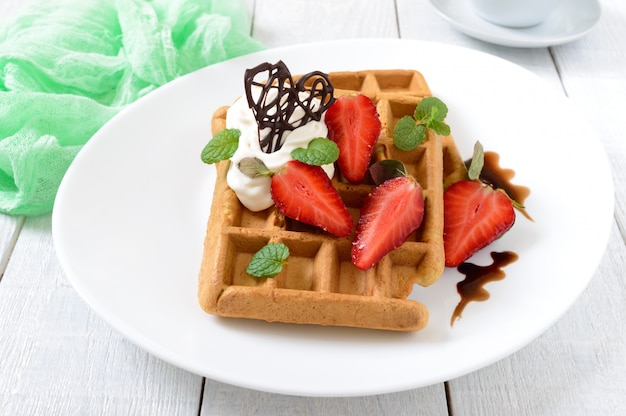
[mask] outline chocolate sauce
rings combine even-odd
[[[259,142],[262,150],[266,153],[271,153],[280,149],[284,142],[283,137],[286,131],[292,131],[312,120],[319,121],[322,115],[334,100],[334,88],[327,75],[319,71],[314,71],[303,76],[295,83],[289,70],[282,60],[274,64],[264,63],[245,71],[244,79],[247,101],[255,116],[259,130]],[[295,120],[290,120],[298,107],[304,110],[304,116]],[[259,87],[261,92],[256,100],[252,93],[253,87]],[[301,92],[309,93],[303,101],[300,97]],[[275,97],[268,98],[269,92],[275,92]],[[260,133],[265,129],[270,129],[266,134]],[[257,80],[259,74],[261,79]]]
[[[481,172],[480,177],[482,181],[491,185],[492,187],[504,190],[508,196],[519,204],[517,208],[528,220],[533,220],[524,207],[525,200],[530,194],[530,189],[524,186],[512,184],[511,181],[515,175],[515,170],[500,167],[499,162],[500,158],[499,153],[487,151],[484,154],[484,165]],[[468,167],[471,160],[465,162]]]
[[[460,273],[466,275],[465,279],[457,284],[457,290],[461,298],[453,313],[450,323],[451,327],[456,320],[461,318],[462,313],[465,307],[472,301],[486,301],[490,296],[489,292],[484,289],[484,285],[490,282],[501,280],[506,276],[502,269],[506,266],[518,260],[518,254],[508,251],[503,252],[491,252],[493,263],[487,266],[480,266],[467,262],[460,265],[457,269]]]

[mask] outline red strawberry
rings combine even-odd
[[[319,227],[330,233],[340,237],[350,235],[354,225],[351,217],[345,205],[327,175],[321,167],[308,165],[296,160],[292,160],[271,177],[271,195],[278,210],[286,216],[310,225]]]
[[[402,176],[387,180],[373,190],[366,198],[363,204],[357,226],[351,253],[353,263],[361,270],[365,270],[371,267],[385,255],[405,242],[409,235],[419,227],[423,219],[424,203],[421,187],[413,178]]]
[[[352,183],[359,183],[364,179],[371,157],[374,145],[378,139],[381,129],[381,123],[375,105],[370,98],[361,94],[357,95],[339,97],[326,111],[325,120],[328,130],[329,138],[335,142],[339,148],[340,152],[338,160],[338,165],[344,177]]]
[[[444,193],[444,238],[445,262],[447,267],[456,267],[472,256],[475,252],[491,243],[502,235],[512,227],[515,221],[515,214],[512,202],[506,194],[476,180],[465,180],[452,184]]]

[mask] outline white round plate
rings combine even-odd
[[[485,20],[478,16],[471,7],[469,0],[430,0],[437,12],[446,20],[456,28],[465,34],[484,41],[496,44],[513,47],[544,47],[566,43],[583,36],[592,30],[599,20],[601,15],[601,7],[598,0],[566,0],[541,24],[526,28],[510,28],[496,25]]]
[[[106,321],[139,346],[166,361],[206,377],[244,387],[286,394],[317,396],[347,396],[377,394],[420,387],[461,376],[507,356],[530,342],[555,322],[579,296],[591,278],[604,251],[611,225],[613,199],[611,175],[603,149],[592,131],[562,93],[554,90],[537,76],[507,61],[471,50],[441,44],[398,40],[354,40],[311,44],[270,50],[217,64],[178,79],[136,102],[105,125],[80,152],[61,183],[53,214],[53,237],[60,261],[77,293]],[[200,162],[200,152],[210,137],[211,113],[243,93],[243,71],[260,63],[284,60],[294,74],[318,70],[327,71],[396,68],[417,69],[423,73],[434,93],[449,105],[448,121],[462,154],[470,157],[474,142],[479,139],[487,150],[500,152],[502,165],[517,170],[514,182],[532,188],[527,207],[535,223],[520,216],[512,230],[488,249],[476,254],[471,261],[485,264],[490,250],[511,250],[519,254],[519,260],[506,268],[506,279],[487,285],[492,297],[488,301],[471,303],[453,328],[449,320],[459,299],[455,285],[462,277],[454,268],[447,271],[433,287],[415,289],[411,297],[425,303],[432,315],[427,329],[417,333],[397,333],[357,329],[274,324],[258,321],[217,318],[200,310],[196,298],[196,285],[214,180],[214,168]],[[573,204],[571,200],[584,188],[587,203]],[[567,181],[576,166],[586,166],[585,174]]]

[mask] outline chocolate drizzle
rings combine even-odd
[[[451,327],[456,320],[460,319],[465,306],[472,301],[486,301],[490,296],[489,292],[484,289],[484,285],[487,283],[504,279],[506,274],[502,269],[506,266],[516,261],[519,257],[516,253],[509,251],[503,252],[491,252],[492,264],[485,266],[481,266],[466,262],[460,265],[457,270],[466,276],[465,279],[457,283],[457,290],[461,298],[453,313],[450,323]]]
[[[319,121],[326,110],[334,101],[334,88],[326,74],[316,70],[301,77],[295,84],[289,69],[281,60],[275,64],[264,63],[245,71],[245,87],[247,101],[255,116],[259,130],[259,141],[261,149],[266,153],[271,153],[280,149],[283,145],[285,132],[294,130],[312,120]],[[305,111],[302,117],[292,120],[294,113],[299,108]],[[258,87],[260,92],[256,98],[253,94],[253,87]],[[306,99],[301,99],[300,92],[308,93]]]

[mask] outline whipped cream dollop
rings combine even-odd
[[[270,171],[275,172],[292,159],[291,152],[297,148],[306,148],[311,140],[318,137],[327,137],[328,132],[323,115],[319,121],[312,120],[294,130],[286,131],[283,137],[284,143],[280,149],[271,153],[264,153],[260,146],[258,125],[254,114],[245,97],[240,97],[228,109],[226,119],[226,128],[231,129],[238,129],[241,133],[237,150],[231,158],[231,163],[227,176],[227,182],[230,188],[233,189],[241,203],[251,211],[261,211],[274,205],[270,192],[271,178],[266,176],[252,178],[242,173],[238,166],[242,159],[251,157],[260,159]],[[304,116],[303,108],[297,108],[291,117],[290,121],[298,120]],[[321,166],[330,178],[334,175],[334,164]]]

